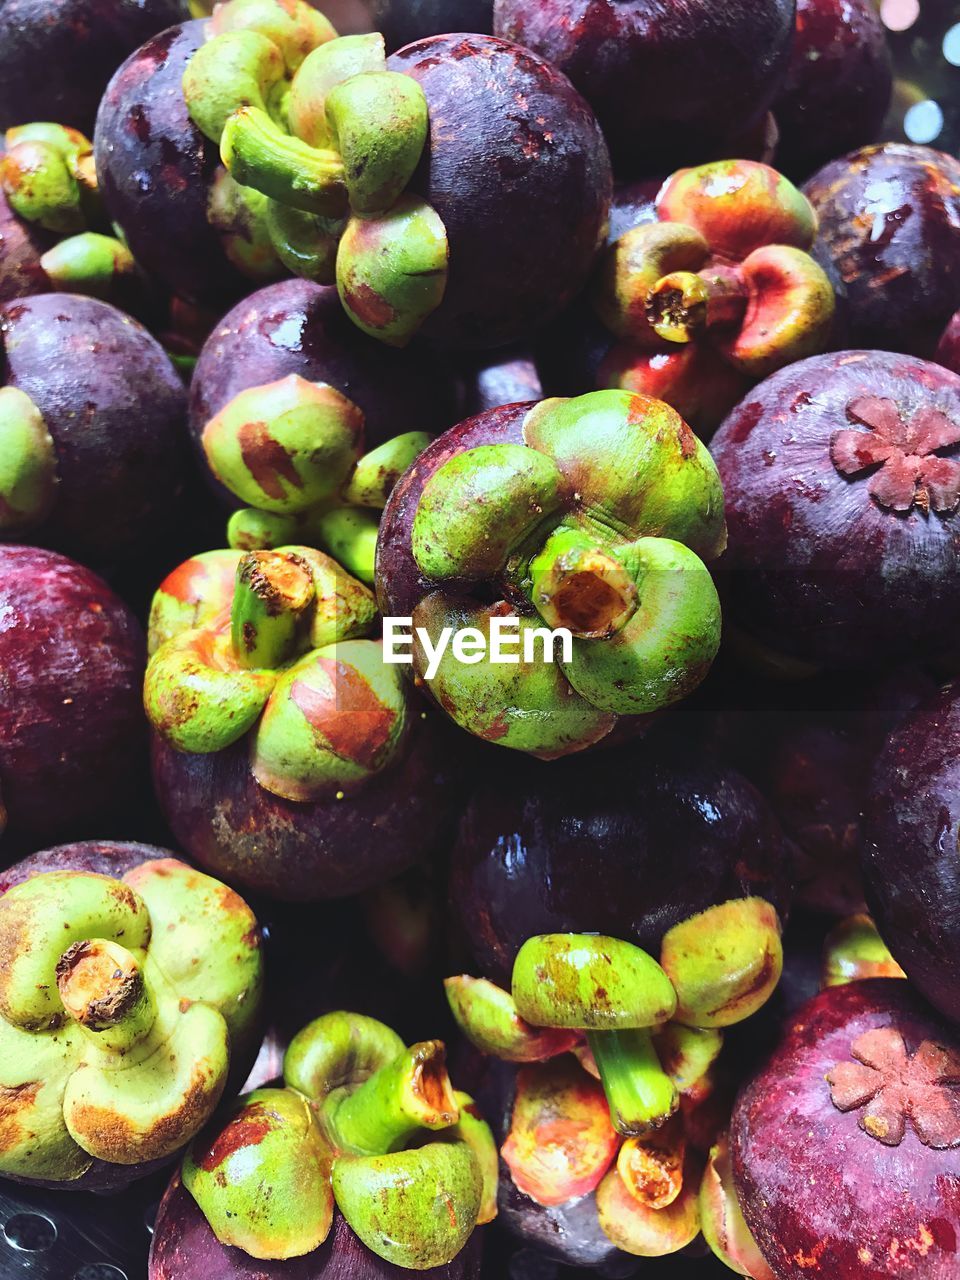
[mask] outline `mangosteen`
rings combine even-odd
[[[100,97],[117,64],[148,37],[185,17],[188,9],[184,0],[6,0],[0,11],[0,131],[35,120],[55,120],[79,130],[91,131]]]
[[[593,309],[610,336],[604,344],[595,339],[592,322],[580,320],[579,364],[587,363],[597,386],[617,387],[654,396],[672,405],[691,425],[709,435],[754,381],[807,355],[823,350],[831,336],[834,314],[833,289],[825,273],[809,254],[817,222],[809,201],[784,176],[757,160],[712,162],[673,174],[656,195],[651,219],[645,206],[628,204],[620,213],[633,223],[606,249],[593,285]],[[562,339],[555,361],[565,358]]]
[[[4,538],[38,540],[108,566],[138,555],[157,538],[159,529],[175,526],[187,474],[186,398],[182,382],[159,344],[137,321],[105,302],[75,294],[50,293],[0,305],[0,420],[3,424],[0,530]]]
[[[793,1016],[775,1053],[740,1093],[731,1121],[730,1147],[736,1193],[746,1224],[776,1280],[872,1280],[915,1272],[928,1280],[953,1280],[957,1266],[957,1235],[960,1230],[960,1175],[956,1149],[960,1143],[960,1044],[954,1031],[938,1020],[901,979],[874,979],[828,988]]]
[[[0,612],[6,621],[0,635],[0,791],[5,822],[5,845],[36,844],[58,835],[84,833],[107,819],[138,777],[144,744],[140,691],[144,660],[142,635],[133,614],[97,575],[55,552],[30,547],[0,545]]]
[[[183,110],[219,151],[234,182],[257,204],[257,217],[287,268],[322,284],[336,281],[344,309],[361,329],[391,346],[405,346],[418,332],[448,347],[491,348],[518,340],[558,313],[583,287],[605,231],[612,182],[606,145],[591,109],[557,69],[525,48],[481,34],[434,35],[387,56],[380,34],[329,39],[327,32],[307,31],[291,50],[285,35],[291,17],[251,19],[241,0],[217,8],[209,41],[195,44],[183,77]]]
[[[764,647],[810,664],[849,669],[880,666],[898,659],[921,660],[953,646],[953,631],[960,614],[957,506],[960,501],[960,378],[937,365],[890,352],[847,351],[814,357],[773,374],[742,401],[721,427],[710,446],[724,487],[729,540],[721,566],[727,622]]]
[[[863,863],[868,899],[884,939],[917,989],[948,1018],[960,1021],[960,880],[955,865],[960,806],[960,688],[952,684],[927,701],[891,733],[877,761],[871,791],[866,806],[867,832]]]
[[[408,1047],[390,1027],[364,1015],[336,1011],[313,1020],[294,1037],[284,1058],[282,1086],[256,1090],[194,1141],[160,1208],[151,1253],[150,1280],[182,1280],[209,1275],[256,1275],[274,1280],[331,1280],[348,1276],[380,1280],[416,1269],[444,1280],[471,1280],[479,1274],[480,1236],[474,1229],[496,1214],[497,1156],[492,1134],[468,1095],[455,1091],[446,1070],[444,1043],[431,1039]]]
[[[581,750],[608,736],[617,724],[643,724],[642,718],[679,700],[703,680],[719,645],[719,609],[713,582],[702,560],[716,556],[724,541],[722,494],[705,449],[673,409],[645,396],[607,390],[573,399],[505,406],[464,421],[430,444],[396,484],[384,509],[377,549],[377,591],[383,616],[414,620],[412,669],[449,716],[474,736],[548,759]],[[445,627],[478,632],[484,652],[470,664],[459,662],[452,648],[436,649]],[[516,632],[506,640],[522,663],[496,662],[493,651],[508,626]],[[567,632],[570,643],[559,644],[552,628]]]
[[[500,1204],[508,1227],[527,1243],[572,1266],[621,1266],[610,1275],[632,1275],[623,1255],[658,1257],[685,1249],[700,1233],[696,1204],[703,1159],[715,1137],[713,1069],[725,1032],[761,1008],[775,988],[782,969],[781,927],[790,894],[780,830],[758,793],[735,771],[654,738],[643,745],[546,766],[535,762],[490,771],[474,791],[460,825],[450,871],[456,922],[483,977],[456,975],[445,983],[452,1012],[465,1036],[482,1052],[519,1066],[505,1076],[497,1113],[504,1115]]]
[[[187,63],[206,38],[208,22],[195,20],[173,26],[148,40],[117,69],[105,91],[97,117],[94,142],[98,186],[109,217],[119,227],[138,264],[167,290],[194,302],[219,307],[242,291],[244,277],[262,283],[282,276],[283,269],[261,227],[257,194],[239,190],[221,166],[217,150],[191,122],[180,86]]]
[[[838,156],[875,141],[880,132],[890,102],[893,78],[891,56],[883,23],[873,0],[797,0],[796,32],[786,76],[772,105],[779,133],[776,155],[777,165],[801,179]]]
[[[91,142],[79,131],[51,122],[35,122],[8,129],[0,142],[0,223],[4,237],[4,252],[0,259],[0,301],[60,290],[92,295],[147,313],[149,292],[145,281],[137,272],[130,250],[111,231],[98,195]]]
[[[310,901],[356,893],[426,857],[444,833],[455,799],[451,784],[457,762],[439,729],[372,638],[377,610],[371,592],[324,554],[310,547],[296,546],[270,551],[205,553],[174,570],[157,591],[151,617],[151,654],[143,700],[153,729],[154,781],[160,804],[179,842],[200,864],[231,880],[284,900]]]
[[[960,160],[925,146],[887,143],[859,150],[826,164],[803,187],[819,217],[819,228],[812,252],[834,284],[847,345],[907,352],[929,359],[960,295]]]
[[[0,1173],[5,1177],[64,1190],[115,1190],[167,1163],[208,1121],[225,1089],[239,1086],[255,1058],[260,1039],[262,973],[259,929],[252,911],[236,893],[161,849],[132,843],[90,842],[59,846],[31,856],[0,875],[0,1085],[5,1101]]]
[[[232,545],[248,549],[267,549],[297,540],[325,547],[351,572],[371,582],[378,515],[394,482],[434,433],[456,420],[455,380],[440,361],[429,361],[417,351],[397,352],[362,334],[345,316],[334,288],[294,279],[258,290],[217,323],[201,352],[191,386],[191,431],[215,488],[228,504],[250,503],[232,517],[227,534]]]
[[[494,32],[529,47],[567,74],[596,112],[613,151],[621,176],[648,175],[664,160],[694,164],[709,158],[733,139],[761,122],[781,83],[788,62],[794,27],[795,0],[763,0],[750,6],[713,4],[708,0],[654,2],[650,0],[626,0],[613,6],[605,0],[494,0]]]

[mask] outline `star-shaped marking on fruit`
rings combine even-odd
[[[905,1136],[908,1120],[922,1143],[937,1150],[960,1146],[960,1055],[926,1039],[911,1056],[900,1032],[891,1026],[866,1032],[851,1044],[852,1061],[840,1062],[826,1074],[834,1107],[843,1112],[862,1110],[858,1125],[867,1134],[888,1146],[898,1146]]]
[[[893,399],[865,395],[850,402],[846,411],[851,420],[868,427],[868,432],[853,428],[836,431],[831,440],[831,457],[835,467],[845,477],[852,479],[875,467],[868,484],[869,493],[880,506],[894,511],[907,512],[915,505],[924,513],[950,514],[960,502],[960,458],[941,456],[940,452],[960,444],[960,425],[937,409],[922,408],[906,421]]]

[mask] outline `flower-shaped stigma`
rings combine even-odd
[[[954,511],[960,501],[960,458],[939,456],[938,451],[960,444],[960,426],[937,409],[922,408],[906,423],[894,401],[888,398],[864,396],[850,402],[846,411],[851,420],[868,427],[869,431],[847,429],[836,432],[831,441],[831,458],[837,470],[846,477],[853,478],[870,469],[877,468],[869,482],[869,492],[880,506],[902,512],[909,511],[915,503],[925,514],[932,510],[943,515]]]
[[[960,1055],[931,1041],[923,1041],[911,1057],[898,1030],[888,1027],[867,1032],[853,1042],[850,1053],[854,1061],[838,1063],[826,1076],[834,1106],[842,1112],[864,1109],[858,1124],[864,1132],[888,1146],[898,1146],[904,1137],[908,1119],[923,1145],[936,1149],[944,1149],[960,1145]]]

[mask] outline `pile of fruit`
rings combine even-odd
[[[0,1240],[26,1274],[54,1241],[18,1237],[2,1205],[99,1202],[106,1240],[159,1200],[128,1280],[383,1280],[418,1270],[439,1280],[661,1280],[960,1280],[960,159],[897,133],[912,86],[895,79],[887,27],[910,28],[909,6],[852,0],[315,0],[0,0],[0,1193]],[[942,47],[960,65],[960,20]],[[61,1280],[102,1274],[53,1262]]]

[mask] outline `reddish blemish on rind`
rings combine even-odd
[[[365,282],[351,284],[343,289],[344,302],[348,309],[365,325],[371,328],[385,328],[396,320],[397,312],[384,297]]]
[[[202,1141],[194,1148],[194,1158],[199,1167],[208,1173],[214,1171],[239,1149],[261,1144],[274,1127],[274,1118],[261,1103],[254,1103],[247,1107],[218,1134],[210,1146],[205,1149]]]
[[[373,765],[388,742],[396,719],[395,713],[381,702],[365,679],[351,667],[327,658],[320,658],[319,664],[331,681],[329,690],[319,691],[300,681],[294,681],[289,696],[312,727],[317,730],[338,756],[364,766]]]
[[[268,425],[264,422],[245,422],[238,431],[237,438],[244,464],[258,485],[268,497],[279,500],[285,498],[285,490],[281,482],[281,478],[292,487],[299,489],[304,486],[288,452],[270,433]]]

